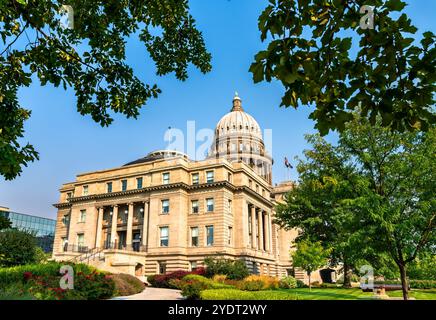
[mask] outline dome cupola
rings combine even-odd
[[[215,133],[214,142],[209,153],[209,157],[224,158],[232,162],[244,162],[269,182],[271,183],[271,172],[272,160],[270,156],[266,154],[260,126],[252,116],[245,112],[242,106],[242,100],[236,91],[233,101],[233,105],[231,111],[222,117],[216,126]]]

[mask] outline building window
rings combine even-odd
[[[126,191],[127,189],[127,180],[123,180],[121,181],[122,187],[122,191]]]
[[[191,203],[192,213],[194,214],[198,214],[199,210],[199,201],[197,200],[192,200]]]
[[[62,251],[65,252],[68,250],[68,241],[66,237],[62,237],[61,240],[62,247]]]
[[[108,182],[110,183],[107,183],[107,193],[111,193],[112,191],[112,182]]]
[[[140,177],[136,179],[137,185],[137,189],[142,189],[143,187],[143,179],[144,178]]]
[[[168,247],[169,241],[169,227],[160,227],[160,246],[163,247]]]
[[[248,223],[249,239],[249,244],[251,247],[252,243],[252,217],[250,213],[248,216]]]
[[[197,247],[199,243],[199,228],[197,227],[191,227],[191,246],[193,247]]]
[[[231,184],[232,180],[232,174],[230,173],[228,173],[228,177],[227,178],[228,182],[230,182]]]
[[[159,262],[158,265],[158,270],[159,268],[158,273],[161,274],[165,274],[166,272],[166,262]]]
[[[84,234],[82,233],[78,234],[77,235],[77,245],[79,250],[85,246],[84,238]]]
[[[253,180],[249,179],[249,188],[252,188],[252,181]]]
[[[206,199],[206,204],[207,212],[213,212],[214,210],[214,200],[213,198],[210,198]]]
[[[214,171],[207,171],[206,174],[206,182],[209,183],[215,182],[214,181]]]
[[[195,271],[198,267],[197,262],[195,261],[191,261],[190,263],[190,267],[191,271]]]
[[[232,200],[228,199],[228,211],[231,215],[232,211]]]
[[[67,192],[66,199],[69,200],[72,198],[72,192]]]
[[[228,245],[232,245],[233,237],[233,229],[230,225],[228,228]]]
[[[256,193],[260,192],[259,191],[259,185],[256,184]]]
[[[79,219],[78,223],[79,222],[85,222],[86,220],[86,210],[80,210]]]
[[[170,173],[164,173],[163,172],[162,177],[163,184],[169,184],[170,182]]]
[[[64,215],[62,219],[62,222],[64,226],[68,226],[69,224],[69,216],[70,218],[69,214],[65,215]]]
[[[83,190],[82,194],[83,196],[87,196],[89,194],[89,190],[88,185],[84,186],[83,185]]]
[[[170,207],[169,200],[167,199],[165,199],[161,201],[162,205],[162,214],[168,214],[169,212]]]
[[[212,226],[206,226],[206,245],[209,246],[213,246],[214,242],[214,227]]]
[[[195,173],[193,174],[192,175],[192,184],[194,185],[198,185],[199,183],[199,173]]]
[[[262,189],[262,196],[265,197],[265,191],[266,190]]]

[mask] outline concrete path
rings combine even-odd
[[[145,290],[140,293],[133,295],[129,296],[115,297],[110,300],[181,300],[186,299],[180,294],[180,290],[160,288],[147,287]]]

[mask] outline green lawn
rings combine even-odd
[[[205,290],[201,292],[202,299],[207,300],[347,300],[372,299],[374,295],[370,292],[362,292],[362,290],[358,288],[345,289],[341,288],[313,288],[310,290],[307,288],[299,288],[295,289],[282,289],[276,290],[254,291],[255,292],[236,290],[238,289],[221,289]],[[432,289],[433,290],[413,290],[410,292],[410,296],[418,300],[436,300],[436,290]],[[402,295],[401,291],[392,291],[387,293],[390,297],[401,297]]]
[[[364,292],[360,289],[356,288],[347,289],[339,288],[313,288],[310,290],[307,288],[297,288],[295,289],[282,289],[279,291],[286,291],[296,293],[299,300],[348,300],[365,299],[369,299],[374,295],[370,292]]]
[[[409,297],[413,297],[417,300],[436,300],[436,289],[431,289],[427,290],[421,289],[420,290],[416,289],[412,289],[409,293]],[[402,297],[402,292],[400,291],[391,291],[393,292],[388,292],[389,297]]]

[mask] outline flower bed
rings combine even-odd
[[[16,299],[23,297],[41,300],[66,300],[76,299],[87,300],[104,299],[112,297],[115,292],[115,283],[109,274],[99,271],[94,268],[84,264],[75,264],[67,263],[51,262],[46,264],[30,265],[0,269],[0,296],[6,298],[11,295]],[[64,265],[70,265],[74,270],[73,279],[74,289],[61,289],[60,284],[61,277],[60,268]]]
[[[152,275],[147,277],[147,281],[154,287],[163,288],[171,288],[176,289],[175,285],[170,283],[172,279],[176,279],[180,280],[187,275],[193,274],[196,275],[204,275],[205,273],[205,269],[203,268],[199,268],[194,271],[188,271],[180,270],[172,272],[167,274],[159,275]]]

